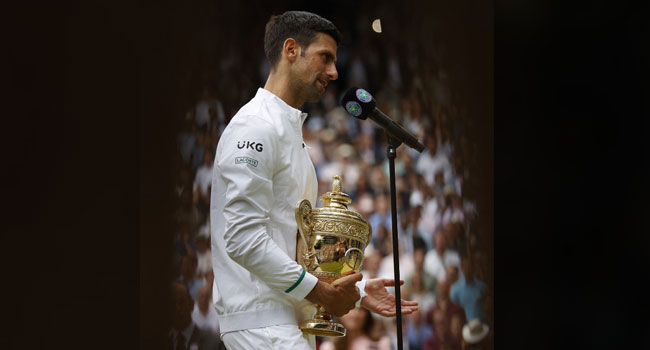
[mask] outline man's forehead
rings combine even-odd
[[[338,46],[336,42],[333,37],[328,34],[319,32],[316,37],[314,41],[309,45],[308,49],[314,48],[320,50],[331,49],[335,55]]]

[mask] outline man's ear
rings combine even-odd
[[[283,46],[283,50],[282,52],[285,57],[292,63],[295,61],[300,53],[301,48],[297,43],[295,39],[291,38],[287,38],[284,42]]]

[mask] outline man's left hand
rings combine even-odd
[[[395,296],[387,292],[386,287],[395,285],[395,281],[392,279],[375,278],[366,281],[365,291],[367,294],[362,300],[361,305],[367,309],[373,312],[386,317],[391,317],[396,315],[396,311]],[[401,298],[401,311],[404,316],[418,310],[418,303],[413,301],[408,301]],[[400,280],[400,285],[404,284],[404,280]]]

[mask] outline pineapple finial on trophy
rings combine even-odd
[[[343,209],[348,209],[348,205],[352,202],[348,194],[342,192],[341,177],[340,175],[334,175],[332,182],[332,191],[324,194],[320,197],[323,201],[324,207],[338,208]]]
[[[340,192],[342,191],[341,184],[341,177],[338,175],[334,175],[333,178],[332,188],[332,192]]]

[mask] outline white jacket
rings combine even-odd
[[[212,182],[211,205],[211,230],[212,258],[215,281],[213,297],[219,317],[221,333],[296,322],[295,308],[315,286],[318,278],[306,272],[296,261],[297,226],[294,213],[298,201],[308,199],[314,207],[317,197],[317,181],[314,168],[302,141],[302,126],[307,114],[291,107],[269,91],[259,88],[255,97],[240,109],[223,132],[217,148]]]

